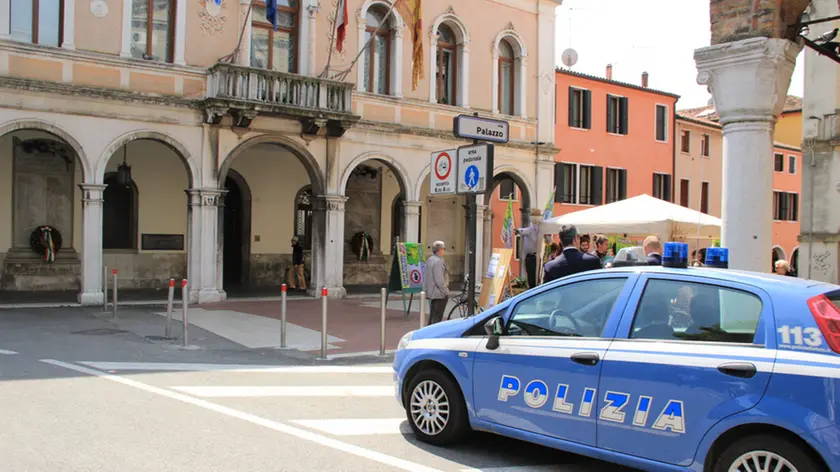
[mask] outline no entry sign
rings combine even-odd
[[[431,154],[431,172],[430,193],[433,195],[450,194],[455,194],[456,180],[455,158],[456,154],[456,149],[451,149],[447,150],[437,151]]]

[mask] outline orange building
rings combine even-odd
[[[647,194],[670,201],[674,198],[673,178],[674,168],[674,109],[679,96],[648,88],[648,75],[642,74],[640,86],[612,80],[612,68],[608,65],[606,79],[561,69],[556,69],[555,145],[562,150],[555,157],[555,182],[556,190],[552,212],[556,216],[643,194]],[[501,237],[508,195],[516,200],[520,193],[513,181],[503,181],[493,194],[490,204],[492,223],[491,244],[495,247],[504,247]],[[517,227],[522,226],[518,202],[514,201],[514,219]],[[531,202],[535,208],[544,209],[547,202]],[[517,253],[512,268],[514,273],[519,273]]]

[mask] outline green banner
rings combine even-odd
[[[389,283],[389,292],[396,292],[400,291],[404,293],[420,293],[423,289],[424,272],[425,264],[422,245],[415,243],[397,243],[395,248]]]

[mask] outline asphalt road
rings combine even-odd
[[[0,314],[0,471],[378,471],[459,472],[463,471],[530,472],[619,471],[628,469],[497,436],[478,433],[462,446],[446,449],[417,442],[394,398],[390,364],[369,364],[347,361],[327,364],[293,358],[282,363],[282,353],[267,354],[250,351],[170,351],[131,336],[79,336],[79,325],[92,329],[101,322],[80,312],[63,317],[56,313],[36,317]]]

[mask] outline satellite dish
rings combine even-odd
[[[578,60],[578,53],[573,49],[570,48],[565,50],[562,54],[561,58],[562,62],[565,66],[570,68],[576,64]]]

